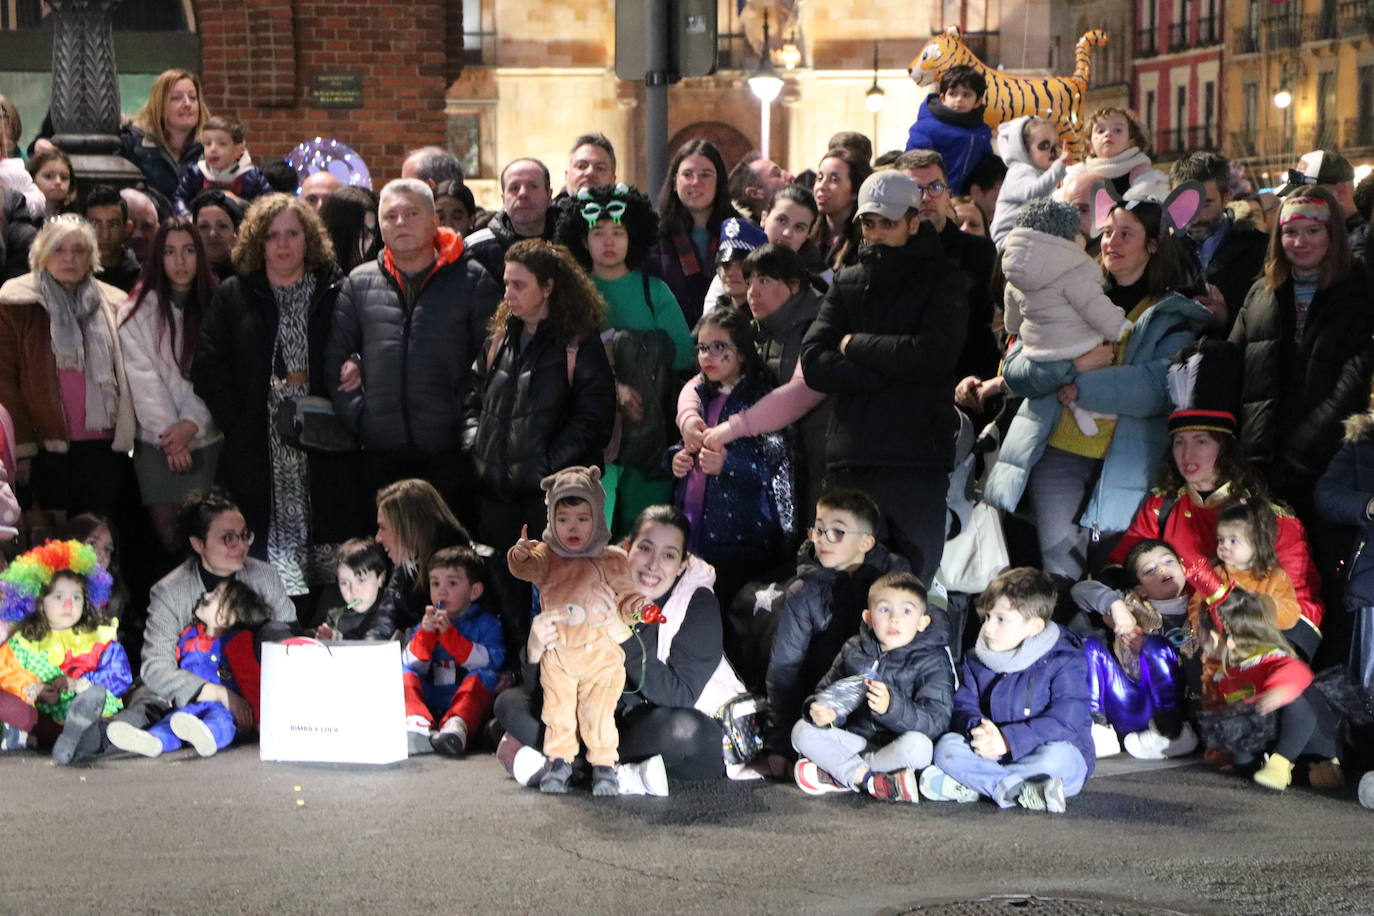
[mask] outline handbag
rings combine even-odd
[[[722,747],[724,760],[727,766],[743,766],[752,761],[763,748],[764,728],[769,708],[767,700],[745,693],[732,698],[720,707],[715,716],[722,728]]]
[[[285,397],[277,406],[274,419],[277,431],[283,442],[299,450],[334,453],[358,451],[359,443],[356,437],[337,415],[330,400],[319,396]]]
[[[981,593],[995,576],[1009,568],[1009,554],[1001,523],[1001,511],[980,500],[974,506],[969,515],[969,524],[955,537],[945,542],[939,575],[949,591],[973,594]]]
[[[400,642],[349,641],[322,643],[308,638],[266,643],[262,647],[260,759],[278,761],[385,764],[407,759]]]

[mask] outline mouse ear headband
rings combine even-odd
[[[1201,207],[1204,196],[1203,186],[1197,181],[1187,181],[1180,184],[1162,201],[1147,193],[1133,194],[1134,188],[1128,190],[1124,196],[1118,194],[1111,180],[1104,179],[1094,184],[1091,195],[1094,217],[1094,235],[1101,233],[1112,210],[1119,206],[1129,211],[1145,202],[1157,204],[1162,207],[1162,230],[1182,230],[1194,218]]]

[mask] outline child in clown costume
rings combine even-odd
[[[0,649],[0,719],[6,726],[4,748],[51,747],[55,762],[64,765],[95,754],[100,750],[99,720],[120,710],[120,696],[132,686],[132,676],[127,655],[117,639],[118,620],[106,620],[99,611],[108,603],[113,582],[109,573],[98,563],[94,549],[75,540],[49,542],[18,557],[0,577],[0,625],[9,637]]]

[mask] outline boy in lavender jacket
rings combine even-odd
[[[1042,571],[1021,567],[1000,574],[978,598],[977,611],[984,620],[974,651],[964,658],[949,733],[941,738],[934,751],[934,764],[921,774],[920,793],[930,800],[969,802],[986,795],[1004,809],[1014,805],[1062,814],[1066,797],[1079,793],[1095,762],[1087,668],[1081,646],[1074,635],[1049,620],[1058,598],[1053,580]]]

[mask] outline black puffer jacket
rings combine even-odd
[[[231,277],[217,289],[204,321],[191,375],[196,394],[203,399],[225,437],[216,477],[235,497],[256,537],[253,555],[265,556],[271,500],[268,391],[274,374],[273,351],[279,323],[276,299],[263,271],[252,275]],[[358,486],[357,453],[309,454],[312,542],[321,544],[336,543],[364,531],[375,514],[369,493]],[[333,307],[343,278],[332,263],[316,272],[316,289],[307,324],[310,394],[327,396],[324,354]]]
[[[148,186],[160,192],[169,202],[174,198],[182,168],[196,163],[204,157],[204,148],[198,139],[189,139],[178,161],[169,150],[147,135],[144,130],[130,123],[122,126],[120,133],[120,155],[135,165],[142,173]]]
[[[0,230],[4,231],[0,242],[0,253],[3,257],[3,273],[0,277],[0,283],[28,273],[30,269],[28,259],[30,249],[39,229],[39,221],[30,214],[25,198],[21,193],[8,188],[0,189]]]
[[[376,260],[356,267],[344,282],[338,298],[326,355],[326,371],[336,411],[359,435],[364,448],[380,450],[417,449],[431,454],[458,450],[462,440],[463,410],[471,369],[485,336],[485,328],[501,296],[488,272],[464,254],[463,241],[449,229],[439,229],[436,264],[414,291],[407,291],[387,249]],[[363,388],[341,392],[337,384],[341,365],[355,353],[361,356]]]
[[[485,227],[469,234],[464,240],[468,256],[480,263],[500,286],[504,284],[504,255],[511,246],[527,237],[519,235],[514,229],[506,212],[498,211],[492,217]],[[546,241],[552,240],[554,226],[557,222],[559,211],[551,206],[545,217],[545,231],[539,236]]]
[[[907,732],[920,732],[935,740],[948,730],[953,704],[955,669],[948,649],[949,623],[944,611],[932,608],[928,612],[931,623],[908,644],[885,652],[867,624],[844,644],[830,669],[817,685],[817,692],[843,677],[867,674],[875,660],[878,665],[873,677],[887,685],[890,696],[889,709],[881,715],[874,713],[864,699],[851,713],[836,718],[835,726],[863,737],[889,740]]]
[[[1345,526],[1355,534],[1354,546],[1342,571],[1345,578],[1344,601],[1346,610],[1353,613],[1367,607],[1374,607],[1374,520],[1367,511],[1374,494],[1374,414],[1363,412],[1347,419],[1344,424],[1345,434],[1344,444],[1318,482],[1314,491],[1314,500],[1318,512],[1323,519],[1336,525]]]
[[[572,465],[600,466],[611,435],[616,410],[615,381],[600,337],[591,334],[577,346],[571,386],[569,382],[567,344],[557,337],[552,321],[543,321],[527,344],[521,347],[522,322],[511,317],[488,368],[486,346],[472,363],[472,381],[467,401],[463,445],[471,455],[483,496],[506,503],[539,495],[542,477]]]
[[[1001,353],[992,326],[995,312],[992,294],[992,275],[999,253],[990,239],[962,231],[954,220],[948,219],[939,236],[946,256],[957,265],[968,283],[968,332],[963,344],[955,372],[957,380],[970,375],[986,378],[996,375]]]
[[[948,470],[952,464],[957,417],[952,400],[957,365],[968,330],[968,284],[958,267],[946,258],[935,229],[924,221],[918,234],[901,247],[863,246],[857,264],[842,271],[825,297],[818,316],[803,342],[801,359],[808,386],[834,395],[827,453],[829,468],[890,467]],[[844,336],[852,335],[844,355],[839,350]]]
[[[1307,493],[1340,447],[1342,419],[1367,408],[1374,362],[1374,310],[1364,271],[1355,268],[1347,278],[1315,293],[1301,340],[1297,338],[1293,285],[1291,279],[1276,290],[1267,290],[1262,279],[1253,286],[1231,332],[1230,341],[1242,348],[1244,363],[1242,391],[1241,435],[1249,457],[1262,467],[1274,491],[1286,500]]]
[[[865,556],[862,566],[851,572],[825,568],[816,560],[813,546],[808,542],[799,549],[797,575],[786,585],[767,671],[766,690],[772,713],[768,744],[773,751],[790,755],[790,729],[803,712],[803,698],[812,692],[847,640],[859,631],[871,584],[888,572],[907,572],[910,568],[906,559],[877,544]]]

